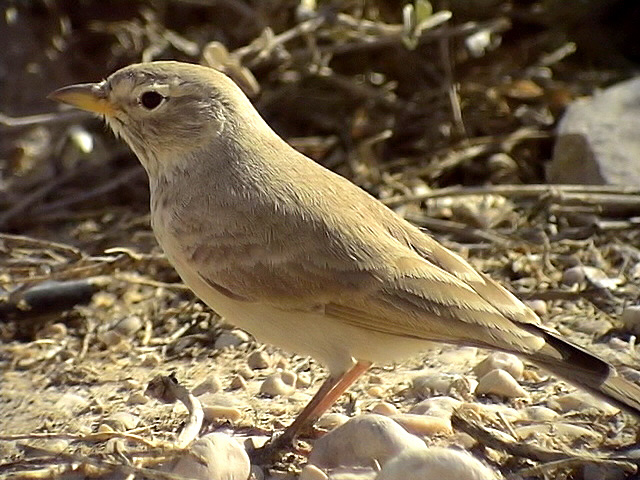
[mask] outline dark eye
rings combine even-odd
[[[150,110],[154,109],[161,104],[165,97],[155,91],[147,91],[142,94],[140,98],[140,102],[146,109]]]

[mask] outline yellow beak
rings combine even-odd
[[[80,109],[108,116],[113,116],[116,112],[115,106],[108,100],[102,84],[98,83],[88,83],[86,84],[80,84],[64,87],[57,90],[48,95],[47,98],[74,106]]]

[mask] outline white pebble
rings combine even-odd
[[[248,356],[247,361],[248,366],[253,370],[270,368],[271,363],[271,359],[269,355],[263,350],[253,352]]]
[[[539,316],[543,316],[547,314],[548,311],[547,304],[544,300],[538,299],[534,299],[530,300],[527,300],[523,302]]]
[[[311,383],[311,379],[308,373],[304,372],[300,372],[302,373],[297,373],[296,384],[296,388],[300,389],[309,387]]]
[[[85,398],[77,394],[70,392],[63,394],[53,405],[53,410],[65,416],[71,416],[88,407],[90,402]]]
[[[409,413],[415,414],[436,416],[437,417],[450,419],[454,410],[458,408],[463,403],[459,400],[448,396],[441,396],[435,397],[428,398],[413,406]]]
[[[529,406],[531,407],[526,407],[523,411],[524,416],[529,420],[539,422],[551,421],[557,418],[559,415],[557,412],[549,408],[542,406]]]
[[[116,412],[103,420],[101,424],[107,425],[116,431],[125,431],[132,430],[137,427],[140,421],[139,417],[135,415],[128,412]]]
[[[194,442],[188,450],[183,453],[171,469],[172,474],[196,480],[248,480],[251,468],[249,458],[243,447],[231,437],[218,431],[206,435]]]
[[[233,390],[241,389],[243,390],[247,388],[247,383],[245,379],[240,375],[235,375],[232,379],[230,383],[230,388]]]
[[[214,344],[214,349],[221,349],[227,347],[236,347],[244,343],[247,343],[250,339],[249,335],[245,332],[239,329],[230,330],[224,331],[218,336]]]
[[[558,410],[563,413],[574,412],[583,412],[587,410],[592,410],[597,409],[608,415],[614,415],[620,411],[620,409],[601,400],[583,391],[575,391],[570,393],[553,397],[548,400],[549,407],[555,410]]]
[[[475,390],[477,382],[469,376],[447,374],[441,373],[440,374],[420,375],[413,378],[412,383],[412,389],[414,393],[420,396],[427,397],[431,396],[435,394],[446,395],[456,392],[465,395],[469,394]]]
[[[238,409],[234,407],[230,407],[218,405],[207,405],[203,406],[203,410],[204,418],[208,421],[212,421],[227,420],[231,422],[235,422],[242,417],[242,412]]]
[[[423,436],[448,435],[453,433],[452,425],[450,419],[427,415],[405,414],[397,414],[390,417],[409,432],[416,435]]]
[[[291,378],[287,376],[283,377],[282,372],[276,372],[276,373],[269,375],[263,382],[260,387],[260,393],[272,396],[276,396],[280,395],[285,396],[289,396],[295,392],[295,378],[292,383],[288,383],[284,380],[291,380]]]
[[[473,456],[465,452],[452,449],[437,447],[427,448],[423,447],[404,451],[386,463],[374,480],[495,480],[498,476]]]
[[[372,413],[388,416],[393,415],[398,413],[398,409],[394,405],[387,402],[381,402],[376,404],[372,407],[371,412]]]
[[[192,394],[195,396],[200,396],[209,393],[215,393],[222,390],[222,384],[220,380],[217,376],[211,376],[203,381],[192,390]]]
[[[479,379],[481,378],[492,370],[499,369],[506,370],[514,379],[522,379],[524,368],[523,362],[515,355],[503,352],[493,352],[472,369]]]
[[[479,381],[476,390],[476,394],[492,394],[507,398],[527,398],[529,395],[508,372],[500,369],[495,369],[483,376]]]
[[[328,433],[316,441],[309,458],[309,463],[322,468],[331,468],[339,466],[371,466],[374,460],[383,464],[390,458],[407,448],[424,446],[424,441],[409,433],[394,421],[382,415],[368,414],[353,418],[341,426]]]
[[[306,465],[302,470],[297,480],[328,480],[329,478],[322,470],[314,465]]]
[[[143,324],[142,320],[138,316],[132,315],[122,319],[114,326],[114,330],[126,337],[131,337],[142,328]]]
[[[332,430],[342,425],[348,421],[350,417],[346,415],[339,413],[327,413],[321,417],[316,423],[316,426],[320,429],[328,431]]]
[[[466,365],[476,360],[478,351],[477,347],[458,347],[451,350],[447,350],[441,353],[438,357],[438,359],[441,363],[457,365]]]
[[[556,421],[551,423],[542,423],[518,427],[514,430],[520,440],[525,440],[530,437],[536,437],[547,441],[551,438],[556,439],[569,444],[577,440],[584,441],[602,441],[602,435],[587,428],[576,425],[565,423],[561,423]]]

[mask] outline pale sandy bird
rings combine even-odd
[[[511,293],[355,185],[294,150],[272,130],[233,81],[220,72],[201,66],[175,62],[154,62],[127,66],[100,83],[68,86],[53,93],[50,97],[103,116],[115,133],[127,142],[149,174],[152,227],[161,246],[185,283],[217,313],[262,341],[292,352],[312,356],[328,368],[330,375],[313,399],[280,438],[280,444],[291,441],[301,429],[317,419],[372,363],[387,363],[413,356],[437,342],[493,349],[514,353],[634,414],[640,416],[640,387],[624,379],[612,365],[561,338],[558,333],[542,325],[538,317]]]

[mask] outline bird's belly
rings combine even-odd
[[[203,301],[226,320],[251,334],[258,341],[276,346],[288,352],[313,357],[335,374],[341,373],[351,367],[354,361],[366,361],[383,364],[407,358],[429,348],[430,342],[385,334],[371,331],[349,325],[337,319],[315,312],[286,311],[264,303],[242,301],[228,297],[205,282],[187,262],[173,256],[167,252],[170,260],[184,281],[194,292]]]

